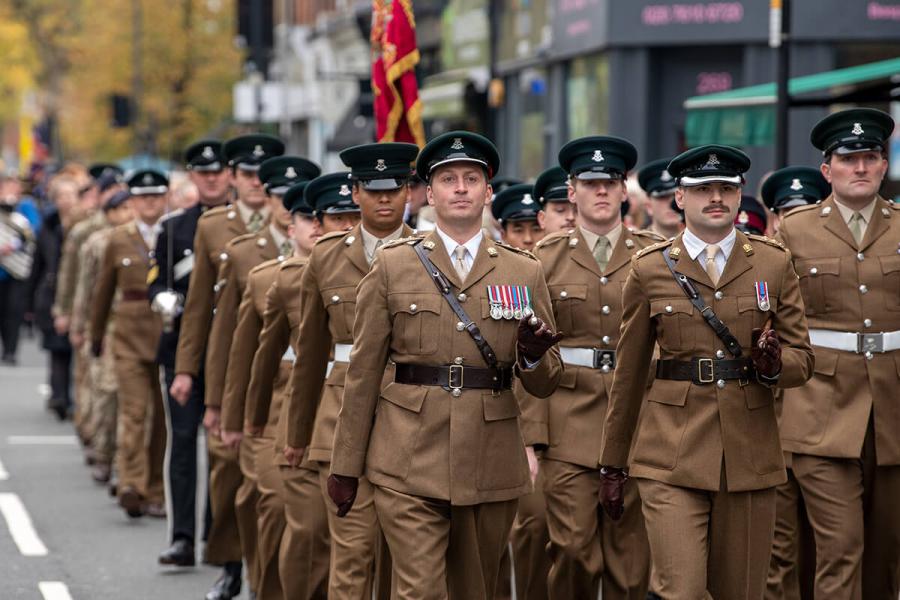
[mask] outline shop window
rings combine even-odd
[[[567,139],[573,139],[584,136],[608,133],[609,122],[609,70],[607,58],[602,55],[591,55],[574,59],[570,62],[566,86],[566,113]]]
[[[520,134],[521,138],[519,163],[517,172],[524,179],[535,177],[544,169],[545,129],[548,95],[547,70],[542,68],[524,69],[519,76],[519,88],[522,105]]]

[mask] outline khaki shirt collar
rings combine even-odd
[[[877,202],[877,196],[872,199],[870,203],[858,211],[861,215],[865,226],[869,224]],[[835,198],[834,200],[835,204],[845,223],[849,225],[850,220],[856,211],[853,209],[843,204]]]
[[[252,209],[243,202],[239,200],[235,203],[242,220],[247,227],[254,212],[258,212],[262,214],[264,221],[268,218],[270,210],[268,206],[264,205],[260,208],[256,210]]]
[[[270,223],[268,227],[271,236],[279,252],[281,252],[282,245],[287,241],[288,241],[288,237],[281,232],[273,223]]]
[[[600,236],[599,234],[592,232],[582,226],[578,226],[589,250],[593,252],[595,246]],[[618,241],[621,236],[623,227],[621,222],[605,235],[609,242],[610,256]]]
[[[403,230],[403,224],[396,230],[383,238],[379,238],[370,233],[361,224],[360,228],[360,232],[363,242],[366,257],[370,264],[374,259],[377,242],[381,241],[382,245],[401,237]]]

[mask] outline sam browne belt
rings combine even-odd
[[[683,361],[668,359],[657,360],[656,378],[660,379],[677,380],[689,380],[698,385],[710,384],[720,380],[738,380],[745,381],[755,380],[755,370],[751,360],[746,358],[738,359],[726,359],[694,358],[689,361]]]
[[[439,386],[449,390],[458,391],[464,389],[488,389],[496,391],[512,389],[513,370],[509,367],[498,367],[488,368],[458,365],[440,366],[434,366],[397,363],[394,381],[403,384]]]

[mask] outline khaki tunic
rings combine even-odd
[[[357,477],[364,475],[375,485],[409,495],[447,501],[454,505],[471,505],[515,499],[532,490],[519,419],[520,409],[512,391],[464,389],[458,398],[440,387],[391,383],[379,390],[387,362],[431,365],[459,364],[485,368],[485,361],[468,333],[457,328],[459,321],[437,289],[409,243],[401,241],[386,245],[377,255],[371,271],[360,283],[353,337],[354,344],[335,435],[332,470],[336,474]],[[516,366],[517,320],[492,320],[487,285],[522,285],[530,287],[534,312],[555,329],[550,299],[540,263],[530,254],[484,238],[465,282],[461,283],[440,238],[434,231],[422,242],[435,265],[464,296],[463,306],[494,351],[500,365]],[[526,391],[543,399],[555,390],[563,370],[557,349],[547,352],[533,369],[515,369]]]
[[[98,211],[74,225],[65,237],[57,278],[57,286],[53,312],[54,316],[70,315],[74,301],[80,266],[79,254],[83,245],[90,235],[96,231],[109,226],[109,224],[103,211]]]

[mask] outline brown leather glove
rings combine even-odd
[[[555,333],[540,319],[535,316],[526,316],[519,320],[517,336],[517,347],[520,355],[532,362],[538,361],[551,347],[559,342],[564,337],[561,332]]]
[[[781,343],[774,329],[767,328],[764,330],[754,329],[751,334],[753,345],[751,352],[751,359],[758,374],[766,383],[776,380],[782,369],[781,352]]]
[[[614,467],[601,467],[601,480],[599,494],[599,499],[604,510],[609,517],[614,520],[619,520],[622,516],[624,509],[624,485],[628,478],[627,474],[623,469]]]
[[[337,517],[343,517],[347,515],[351,509],[356,498],[358,486],[358,478],[332,474],[327,478],[327,489],[329,496],[337,507]]]

